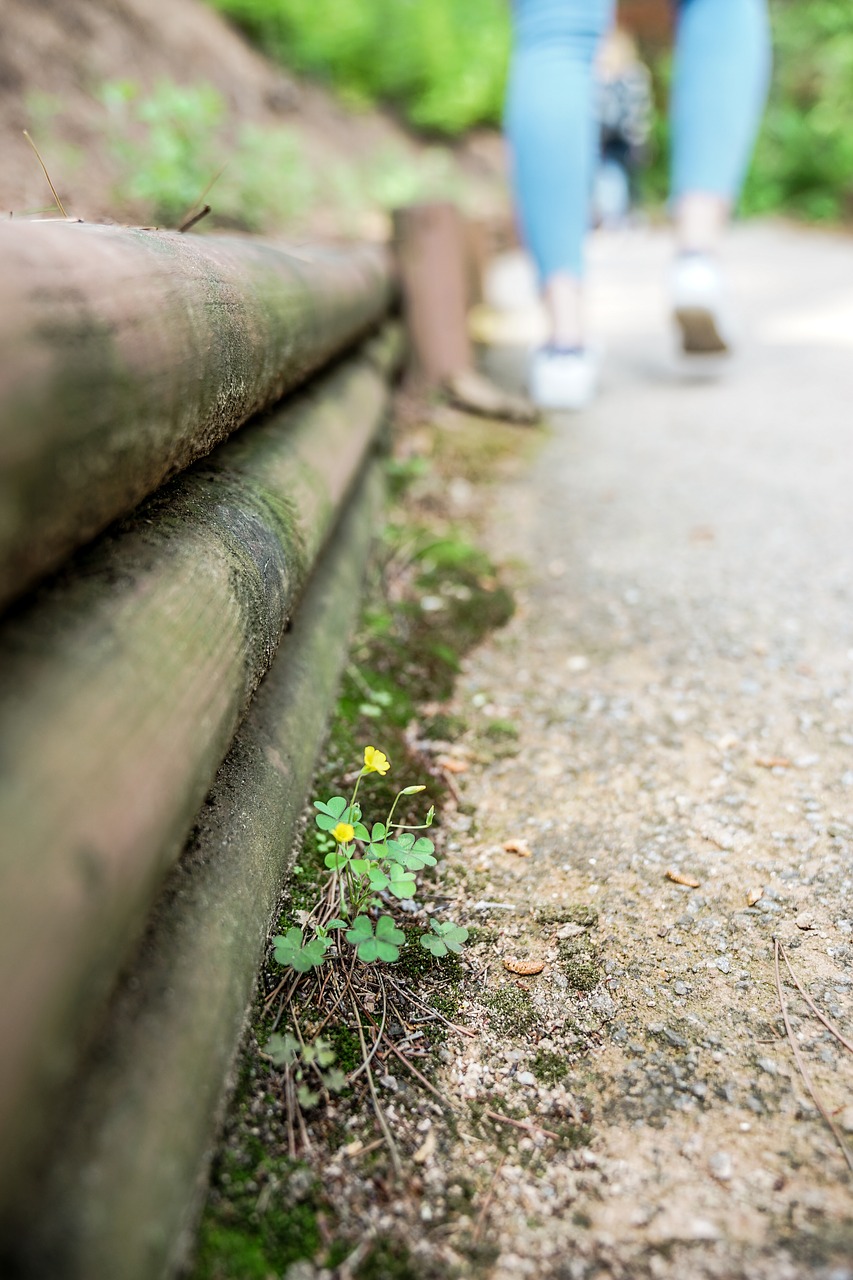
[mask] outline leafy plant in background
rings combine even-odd
[[[479,124],[496,124],[500,121],[509,48],[509,6],[505,0],[430,0],[418,4],[397,0],[373,0],[369,3],[340,5],[340,0],[210,0],[212,4],[237,22],[269,53],[296,70],[326,77],[354,108],[382,101],[396,105],[414,126],[453,136]]]
[[[743,201],[745,211],[753,213],[784,209],[813,220],[834,220],[853,216],[853,6],[843,0],[778,0],[771,9],[774,27],[774,78],[765,120]]]
[[[143,94],[137,84],[126,80],[105,83],[100,93],[108,115],[106,130],[108,146],[119,171],[118,198],[143,204],[155,220],[173,224],[200,203],[208,190],[218,218],[252,231],[304,216],[319,197],[317,175],[296,132],[283,127],[270,128],[248,125],[233,136],[229,130],[227,105],[221,94],[208,84],[181,85],[161,80],[150,94]]]

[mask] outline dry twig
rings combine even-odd
[[[790,1023],[781,981],[779,961],[781,946],[778,938],[774,940],[774,952],[776,987],[786,1032],[798,1070],[816,1107],[830,1129],[850,1169],[853,1174],[853,1157],[835,1121],[820,1099],[804,1062]]]

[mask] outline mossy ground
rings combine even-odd
[[[423,781],[429,790],[396,811],[400,821],[420,821],[424,798],[436,806],[435,840],[440,850],[442,809],[448,800],[445,775],[414,747],[406,729],[425,701],[432,708],[422,719],[424,738],[453,742],[467,726],[440,705],[450,696],[462,655],[513,614],[513,597],[496,568],[475,545],[475,519],[463,524],[446,516],[442,500],[451,474],[483,481],[517,451],[521,437],[512,429],[452,416],[452,431],[433,431],[425,450],[431,457],[391,462],[389,469],[394,504],[363,594],[362,615],[314,789],[316,796],[348,793],[366,742],[381,748],[393,762],[390,776],[372,775],[364,788],[365,816],[372,820],[386,812],[399,786]],[[368,1147],[376,1134],[363,1083],[310,1115],[313,1155],[305,1165],[289,1156],[280,1074],[258,1053],[273,1031],[285,1031],[287,1018],[279,1022],[275,1003],[267,1010],[262,1001],[281,982],[282,972],[273,963],[265,972],[221,1146],[213,1166],[210,1195],[201,1227],[193,1280],[254,1280],[282,1274],[299,1258],[334,1268],[356,1247],[354,1206],[339,1204],[318,1171],[360,1133]],[[449,1021],[458,1018],[467,974],[456,955],[434,958],[417,943],[419,929],[411,929],[393,978]],[[312,824],[308,813],[305,839],[276,927],[283,932],[313,905],[325,874],[326,839]],[[380,1234],[353,1270],[359,1280],[400,1276],[430,1278],[429,1266],[412,1256],[404,1239]],[[322,1028],[342,1071],[351,1072],[363,1058],[358,1032],[343,1007]],[[362,1162],[382,1194],[388,1172],[387,1153],[379,1148]],[[420,1023],[427,1048],[442,1044],[448,1028],[440,1021]],[[316,1020],[316,1010],[296,1005],[296,1016]],[[500,726],[494,740],[512,741]],[[381,1070],[399,1070],[390,1059]],[[525,1021],[517,1009],[513,1026]]]

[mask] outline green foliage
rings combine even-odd
[[[246,126],[235,137],[229,129],[227,105],[219,92],[208,84],[181,85],[161,80],[149,95],[143,95],[137,83],[126,80],[105,83],[100,93],[107,115],[105,128],[108,148],[119,173],[119,198],[144,204],[156,220],[174,225],[209,194],[218,217],[251,230],[302,216],[319,197],[318,181],[298,135],[289,129]]]
[[[347,1083],[346,1073],[334,1065],[336,1054],[330,1042],[320,1037],[310,1043],[304,1043],[287,1031],[284,1035],[276,1033],[271,1036],[264,1047],[265,1054],[276,1067],[288,1069],[292,1074],[296,1085],[296,1096],[301,1108],[308,1109],[316,1105],[321,1099],[321,1093],[310,1087],[308,1080],[320,1084],[325,1091],[337,1093],[344,1089]]]
[[[369,913],[380,907],[382,893],[399,900],[411,898],[416,890],[416,873],[436,864],[432,839],[415,833],[432,825],[435,811],[431,805],[421,825],[393,821],[400,800],[419,794],[425,789],[421,784],[404,787],[395,794],[385,819],[366,826],[357,798],[362,779],[374,774],[384,777],[392,766],[384,753],[367,745],[350,799],[339,795],[314,801],[315,821],[324,841],[324,864],[334,879],[332,891],[342,915],[314,925],[314,936],[306,941],[301,928],[295,925],[273,938],[273,954],[276,962],[301,974],[321,965],[334,944],[329,932],[341,930],[363,964],[397,962],[406,939],[389,914],[380,914],[374,923]],[[451,924],[432,923],[433,932],[424,946],[438,956],[459,951],[468,931]],[[317,901],[308,917],[314,916],[321,906]],[[319,898],[327,897],[325,884]]]
[[[443,957],[449,952],[459,954],[465,941],[468,937],[468,930],[451,922],[440,923],[432,919],[431,924],[432,932],[421,934],[420,945],[436,957]]]
[[[392,918],[386,915],[380,916],[375,926],[367,916],[360,915],[355,918],[351,929],[347,931],[346,938],[356,949],[359,959],[364,963],[371,963],[378,959],[391,964],[399,958],[400,948],[406,939],[403,931],[397,929]]]
[[[771,96],[753,167],[744,194],[744,210],[752,213],[784,208],[812,220],[835,220],[853,215],[853,8],[843,0],[776,0],[773,10],[775,68]]]
[[[304,943],[302,931],[297,925],[287,930],[286,935],[273,937],[274,955],[275,961],[283,966],[292,968],[299,973],[306,972],[312,968],[322,964],[329,942],[327,938],[316,937],[308,942]]]
[[[211,0],[215,7],[229,15],[268,52],[296,70],[327,77],[355,109],[380,100],[396,105],[415,126],[452,136],[478,124],[500,122],[510,39],[508,6],[504,0],[434,0],[415,4],[394,0],[373,0],[369,3],[340,5],[339,0]]]

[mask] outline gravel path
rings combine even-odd
[[[492,1277],[796,1279],[850,1280],[853,1275],[853,1183],[842,1152],[805,1089],[783,1026],[774,972],[774,938],[817,1007],[853,1041],[853,569],[853,455],[849,442],[853,385],[853,297],[850,240],[751,225],[733,236],[728,260],[746,328],[739,356],[719,380],[699,380],[671,359],[662,287],[668,253],[663,237],[643,232],[597,244],[594,279],[608,359],[604,394],[583,415],[558,417],[535,464],[498,493],[488,541],[496,558],[515,561],[523,584],[516,619],[467,662],[455,701],[471,727],[457,752],[470,766],[457,776],[464,807],[449,855],[467,882],[466,919],[482,924],[472,953],[485,976],[466,1013],[483,1035],[445,1048],[445,1087],[482,1126],[492,1109],[538,1129],[491,1120],[491,1147],[462,1131],[423,1153],[425,1234],[438,1196],[447,1207],[467,1174],[476,1189],[471,1209],[450,1218],[444,1256],[459,1266],[473,1238],[492,1247]],[[841,1135],[853,1146],[853,1057],[799,998],[782,963],[784,992],[801,1057]],[[545,963],[537,977],[510,972],[512,965]],[[520,290],[511,270],[503,287]]]

